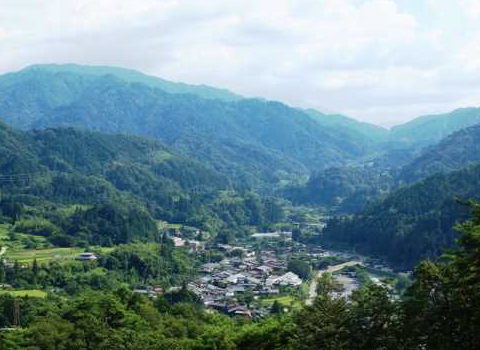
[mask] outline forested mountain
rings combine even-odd
[[[260,197],[251,192],[239,193],[231,190],[230,183],[225,177],[197,162],[175,154],[157,141],[151,141],[132,136],[108,135],[72,129],[47,129],[42,131],[18,132],[2,124],[0,130],[0,189],[2,193],[0,204],[0,219],[23,225],[22,232],[38,230],[38,220],[30,227],[30,223],[16,223],[23,209],[29,212],[28,217],[46,219],[45,229],[54,244],[61,245],[75,244],[70,238],[96,244],[125,243],[135,238],[148,240],[156,236],[156,226],[152,219],[158,219],[195,226],[214,233],[221,229],[233,229],[246,225],[263,225],[277,221],[281,216],[281,210],[273,200]],[[64,205],[88,205],[67,218],[53,208]]]
[[[42,65],[33,65],[24,69],[19,72],[6,74],[0,78],[0,86],[4,87],[13,85],[24,82],[30,79],[46,79],[45,83],[53,83],[63,81],[67,83],[65,86],[57,86],[57,98],[61,98],[76,92],[82,92],[73,86],[78,84],[80,80],[90,81],[98,77],[108,75],[115,76],[127,82],[144,84],[153,88],[157,88],[170,93],[190,94],[209,99],[218,99],[228,101],[234,101],[244,98],[225,89],[214,88],[204,85],[192,85],[168,81],[157,77],[146,75],[138,71],[118,67],[100,66],[90,66],[71,64],[44,64]]]
[[[455,132],[436,144],[420,150],[410,149],[388,151],[383,155],[353,166],[330,168],[311,176],[309,180],[305,186],[294,187],[284,191],[285,195],[296,203],[321,205],[335,209],[340,212],[352,213],[362,209],[367,203],[383,198],[390,190],[418,182],[436,173],[448,173],[480,162],[480,124]]]
[[[254,99],[238,99],[231,96],[218,99],[208,99],[197,87],[186,89],[174,88],[163,81],[134,72],[105,67],[68,66],[34,66],[19,72],[0,76],[0,116],[7,123],[23,129],[42,128],[60,126],[75,126],[103,132],[136,134],[158,139],[179,151],[213,165],[216,170],[248,186],[260,187],[265,184],[273,184],[316,170],[342,165],[367,154],[375,148],[374,134],[384,132],[371,126],[358,127],[354,122],[336,123],[318,122],[303,111],[279,103]]]
[[[395,149],[389,150],[382,154],[365,159],[349,166],[337,167],[332,167],[316,173],[312,174],[306,184],[288,187],[279,193],[296,204],[318,205],[327,208],[332,212],[349,213],[354,213],[362,209],[368,204],[383,198],[393,189],[398,188],[398,175],[403,166],[410,163],[417,155],[418,151],[411,148],[405,149]]]
[[[412,183],[423,179],[433,174],[441,172],[446,173],[466,167],[466,166],[480,162],[480,125],[470,127],[460,130],[447,137],[437,144],[426,149],[417,157],[412,161],[404,166],[402,168],[398,175],[398,182]]]
[[[348,213],[357,211],[365,206],[369,202],[378,199],[382,194],[387,193],[393,187],[393,178],[391,173],[387,171],[380,171],[374,167],[354,166],[348,167],[332,167],[312,176],[304,186],[291,187],[282,191],[282,194],[296,204],[303,204],[318,205],[333,211]]]
[[[419,117],[409,122],[392,128],[389,136],[391,141],[394,142],[418,146],[426,146],[434,144],[458,130],[480,123],[480,108],[461,108],[445,114],[433,115]]]
[[[307,109],[303,111],[322,125],[329,127],[334,127],[338,130],[340,130],[357,138],[359,142],[363,142],[366,147],[378,146],[378,144],[387,141],[389,131],[383,128],[372,124],[361,122],[343,115],[337,114],[326,114],[313,109]],[[360,135],[364,137],[363,141],[358,135]]]
[[[444,249],[453,247],[455,236],[453,228],[455,222],[465,219],[469,214],[468,208],[458,203],[456,199],[480,199],[480,164],[463,170],[446,174],[438,174],[428,178],[421,182],[412,186],[399,189],[391,194],[384,200],[368,207],[351,218],[336,218],[331,220],[324,232],[323,239],[363,252],[384,257],[391,263],[404,268],[410,268],[421,259],[428,257],[437,257]]]

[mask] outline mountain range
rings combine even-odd
[[[276,222],[281,215],[268,196],[260,197],[248,190],[287,198],[294,203],[320,206],[330,214],[356,214],[346,220],[335,218],[327,227],[325,237],[330,244],[348,244],[362,251],[384,256],[397,265],[410,266],[421,257],[438,255],[442,248],[453,245],[452,223],[465,213],[455,207],[454,196],[477,198],[480,128],[480,108],[464,108],[445,114],[420,117],[389,130],[337,114],[325,114],[312,109],[294,108],[280,102],[246,98],[226,90],[206,86],[175,83],[124,68],[69,65],[37,65],[0,76],[0,120],[14,127],[0,126],[0,172],[16,191],[6,189],[9,195],[15,192],[27,199],[65,203],[90,203],[96,197],[138,206],[151,217],[211,229],[238,225]],[[15,178],[19,174],[29,174],[27,178]]]
[[[210,88],[171,83],[134,72],[121,69],[101,67],[59,66],[31,66],[19,72],[0,76],[0,115],[3,121],[15,127],[26,130],[62,126],[73,126],[101,132],[134,134],[160,140],[182,153],[202,161],[240,183],[257,188],[292,179],[290,174],[305,175],[311,171],[345,163],[367,154],[376,148],[372,139],[356,129],[363,124],[352,121],[347,125],[342,118],[330,116],[345,125],[338,129],[335,123],[320,123],[301,110],[289,107],[281,103],[256,99],[241,99],[236,95],[224,91]]]

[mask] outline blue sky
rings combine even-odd
[[[171,80],[224,87],[246,96],[256,96],[280,100],[297,107],[313,107],[323,111],[340,112],[362,120],[386,126],[397,124],[421,115],[444,112],[460,107],[480,105],[480,0],[263,0],[136,0],[81,0],[75,1],[53,0],[0,0],[0,73],[20,69],[32,63],[63,62],[125,66]]]

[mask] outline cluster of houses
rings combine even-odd
[[[206,307],[214,309],[232,315],[238,315],[246,317],[264,316],[268,313],[267,309],[258,307],[259,303],[252,303],[252,301],[267,297],[277,296],[288,286],[295,287],[302,284],[302,280],[292,272],[287,272],[286,262],[277,258],[274,251],[262,251],[261,257],[257,257],[255,253],[244,248],[225,245],[220,244],[218,248],[228,253],[238,249],[244,252],[243,257],[226,258],[217,263],[207,263],[201,266],[201,276],[188,285],[189,289],[201,297]]]

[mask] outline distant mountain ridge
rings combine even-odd
[[[390,141],[399,142],[409,145],[413,145],[419,147],[435,144],[444,138],[458,130],[480,123],[480,108],[475,108],[463,108],[455,110],[449,113],[425,116],[419,117],[407,123],[393,127],[390,131]]]
[[[411,122],[388,130],[341,115],[328,115],[312,109],[304,110],[290,107],[279,102],[244,98],[226,90],[171,82],[132,70],[114,67],[67,65],[35,65],[16,72],[0,76],[0,118],[7,123],[24,130],[63,126],[71,126],[108,133],[119,133],[143,136],[160,140],[183,154],[194,157],[243,186],[266,189],[287,184],[333,167],[340,169],[348,165],[350,174],[341,181],[349,187],[348,180],[364,176],[372,178],[357,183],[367,189],[366,196],[371,197],[368,189],[371,182],[383,177],[384,170],[401,166],[422,148],[433,145],[447,134],[480,121],[479,109],[473,108],[458,110],[448,114],[418,118]],[[382,165],[381,174],[372,174],[368,164],[378,164],[377,160],[388,165]]]
[[[248,186],[260,187],[273,184],[329,166],[339,166],[371,152],[375,149],[377,143],[356,130],[355,121],[341,128],[316,121],[303,111],[289,107],[281,103],[256,99],[242,99],[237,95],[225,94],[215,90],[215,95],[223,98],[205,98],[213,95],[203,93],[206,89],[167,82],[129,70],[106,67],[86,67],[74,65],[39,65],[0,77],[0,117],[9,124],[24,129],[40,129],[59,126],[74,126],[109,133],[124,133],[156,138],[185,154],[210,164],[218,171]]]
[[[416,152],[402,151],[391,151],[366,163],[357,165],[337,168],[330,168],[311,176],[305,186],[290,189],[284,194],[296,203],[303,204],[315,204],[337,209],[341,212],[356,212],[368,203],[379,199],[393,189],[419,182],[432,175],[441,173],[445,174],[480,163],[480,125],[476,125],[454,132],[438,143]],[[382,158],[388,158],[384,162]]]
[[[243,96],[238,95],[225,89],[216,88],[205,85],[194,85],[169,81],[153,76],[147,75],[135,70],[118,67],[104,66],[92,66],[72,64],[41,64],[30,66],[18,72],[8,74],[1,79],[7,82],[10,75],[12,82],[17,81],[17,76],[23,74],[38,73],[36,72],[56,74],[70,74],[78,76],[91,77],[98,77],[107,75],[111,75],[130,83],[139,83],[171,93],[192,94],[209,99],[218,99],[228,101],[235,101],[243,98]]]
[[[398,175],[398,180],[407,183],[413,183],[421,180],[436,173],[448,173],[452,171],[459,170],[468,166],[480,162],[480,125],[476,125],[457,131],[451,134],[437,144],[427,148],[417,157],[412,161],[404,166],[402,168]]]
[[[314,109],[307,109],[303,111],[305,111],[308,115],[321,124],[327,126],[340,128],[343,130],[352,132],[355,131],[365,136],[365,138],[371,141],[376,142],[380,142],[385,141],[388,136],[389,131],[382,127],[372,124],[358,121],[352,118],[339,114],[326,114],[318,111]]]

